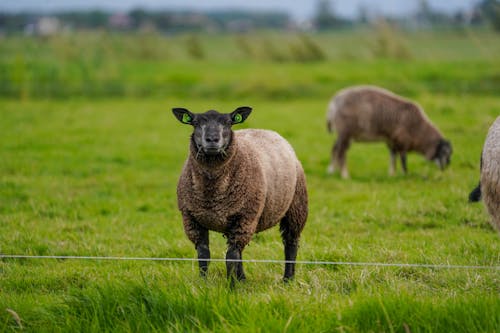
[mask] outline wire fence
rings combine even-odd
[[[373,262],[358,262],[336,261],[297,260],[297,261],[266,259],[225,259],[219,258],[207,259],[187,258],[165,257],[128,257],[106,256],[81,256],[45,255],[29,255],[7,254],[0,254],[0,259],[37,259],[76,260],[112,261],[152,261],[175,262],[196,262],[200,261],[211,262],[231,262],[254,263],[279,264],[294,263],[304,265],[342,266],[355,266],[398,267],[426,268],[435,269],[455,269],[478,270],[500,270],[500,266],[474,265],[433,264],[419,263],[395,263]]]

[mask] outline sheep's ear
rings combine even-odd
[[[184,108],[173,108],[172,111],[175,116],[181,123],[188,124],[192,124],[192,122],[194,118],[194,114],[192,113],[188,110]]]
[[[244,107],[239,107],[234,111],[230,114],[232,122],[232,124],[238,124],[244,122],[246,119],[250,114],[252,110],[252,108],[247,106],[242,106]]]

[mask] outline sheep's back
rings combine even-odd
[[[348,136],[360,141],[373,141],[381,139],[388,135],[386,134],[392,131],[392,127],[398,122],[398,115],[393,112],[402,101],[397,96],[386,90],[381,88],[369,86],[356,86],[341,90],[333,97],[329,105],[328,119],[334,124],[335,129],[341,134]]]
[[[433,126],[419,106],[412,102],[385,89],[373,86],[356,86],[341,90],[333,97],[329,105],[327,119],[333,124],[338,132],[360,141],[375,141],[387,138],[392,139],[395,135],[404,136],[409,140],[414,136],[414,131],[419,130],[421,126]],[[408,130],[408,134],[402,131]]]
[[[263,172],[266,191],[266,199],[264,208],[256,231],[262,231],[272,226],[284,216],[290,205],[294,196],[298,172],[303,172],[300,164],[291,145],[282,137],[274,131],[254,129],[247,129],[234,131],[240,151],[248,153],[250,160],[254,163],[258,163]]]
[[[493,217],[497,224],[500,223],[500,117],[498,117],[489,129],[483,149],[482,160],[483,161],[481,173],[481,189],[485,203],[489,212]],[[496,225],[497,228],[500,232],[500,225]]]

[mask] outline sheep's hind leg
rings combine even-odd
[[[405,151],[401,151],[400,153],[401,167],[403,171],[404,174],[407,174],[407,155]]]
[[[288,217],[284,217],[280,224],[280,228],[282,235],[284,245],[285,259],[285,269],[283,279],[286,283],[287,282],[293,279],[295,274],[295,262],[298,250],[299,241],[299,237],[290,231],[290,221]]]
[[[338,164],[338,162],[336,158],[338,149],[338,140],[337,140],[332,147],[331,153],[330,164],[328,165],[327,172],[329,174],[333,174],[335,171],[335,169]]]
[[[285,259],[286,260],[283,280],[286,282],[293,279],[295,274],[295,264],[299,243],[300,235],[306,223],[308,212],[308,200],[305,179],[301,173],[297,182],[294,198],[289,209],[283,218],[280,223],[280,230],[284,245]]]
[[[346,153],[350,145],[350,138],[342,135],[338,137],[337,141],[335,144],[336,148],[335,149],[335,158],[337,161],[340,169],[341,175],[341,177],[345,179],[349,178],[349,174],[346,163]]]

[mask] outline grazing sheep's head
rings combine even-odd
[[[450,164],[450,160],[452,152],[452,147],[450,142],[444,139],[441,139],[438,144],[436,150],[436,151],[432,159],[440,168],[442,170]]]
[[[202,153],[208,156],[213,156],[221,154],[225,156],[226,150],[232,139],[232,125],[244,122],[251,112],[252,108],[246,106],[238,108],[230,114],[223,114],[213,110],[198,114],[193,113],[186,109],[182,108],[173,108],[172,110],[177,119],[182,123],[192,125],[194,129],[192,137],[196,146],[198,153]]]

